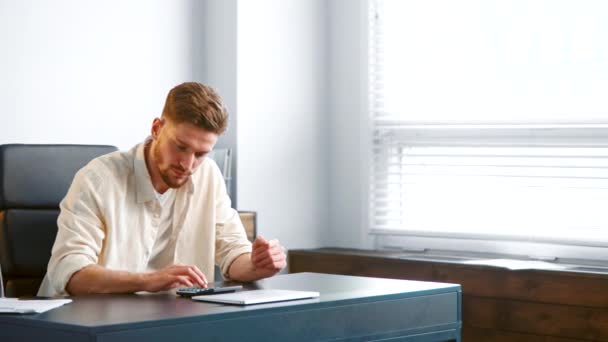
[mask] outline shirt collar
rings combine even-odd
[[[136,147],[134,162],[134,166],[136,189],[136,193],[137,203],[143,203],[157,199],[155,194],[155,190],[152,183],[151,178],[146,165],[145,156],[145,146],[151,142],[151,138],[149,136],[145,141]],[[190,195],[194,192],[194,185],[190,176],[185,185],[176,190],[181,191],[185,188]]]

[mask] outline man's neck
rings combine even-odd
[[[155,160],[153,151],[155,147],[155,141],[153,140],[145,145],[144,152],[146,167],[150,176],[151,181],[153,186],[157,193],[162,194],[169,189],[169,188],[161,178],[159,169],[158,169],[156,160]]]

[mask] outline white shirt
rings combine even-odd
[[[156,236],[160,225],[162,210],[154,191],[144,158],[144,144],[140,144],[127,152],[114,152],[95,159],[78,171],[66,196],[59,205],[61,210],[58,220],[58,231],[45,277],[38,294],[42,296],[66,295],[65,286],[75,272],[91,264],[97,264],[110,269],[137,272],[146,272],[157,241]],[[242,254],[251,252],[251,243],[247,240],[244,228],[236,211],[232,208],[220,170],[212,159],[206,158],[186,183],[176,190],[173,204],[171,229],[164,232],[176,242],[172,257],[174,263],[195,264],[209,279],[214,276],[214,260],[225,276],[233,260]]]
[[[175,190],[171,188],[161,194],[155,191],[155,194],[161,208],[161,214],[158,229],[155,233],[155,241],[148,264],[147,269],[149,271],[159,270],[167,266],[174,264],[174,258],[176,239],[172,236],[173,212],[175,197]]]

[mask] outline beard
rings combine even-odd
[[[171,188],[176,189],[182,186],[187,182],[191,175],[191,173],[186,173],[184,169],[179,166],[175,166],[169,165],[164,168],[160,166],[164,164],[164,159],[157,145],[153,148],[154,159],[155,158],[161,179],[163,180],[165,184]],[[173,173],[178,172],[186,175],[183,177],[179,177]]]

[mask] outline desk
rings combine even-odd
[[[244,286],[249,289],[266,288],[319,291],[322,296],[312,299],[255,305],[244,307],[192,301],[169,293],[137,295],[96,295],[75,297],[72,303],[41,314],[26,316],[0,315],[0,341],[25,340],[48,341],[163,341],[293,341],[348,340],[365,341],[387,339],[391,341],[460,341],[461,321],[461,285],[311,273],[283,274]]]

